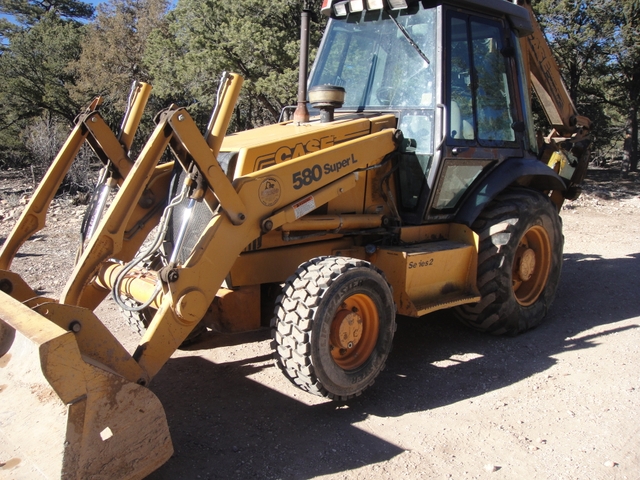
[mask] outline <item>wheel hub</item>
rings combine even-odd
[[[343,301],[333,318],[330,329],[329,348],[334,361],[341,368],[345,370],[352,370],[361,366],[368,360],[374,350],[378,339],[379,325],[379,315],[374,301],[368,296],[364,294],[354,294]]]
[[[544,227],[540,225],[532,225],[525,233],[521,239],[513,260],[512,271],[513,292],[519,304],[523,306],[529,306],[535,303],[544,290],[549,276],[552,258],[551,243],[548,235]]]
[[[332,340],[332,345],[341,349],[350,349],[357,345],[362,335],[362,327],[363,321],[361,316],[356,312],[342,309],[336,316],[332,324],[331,332]]]
[[[522,281],[528,281],[534,273],[536,265],[536,255],[533,249],[529,248],[523,252],[520,262],[518,272],[519,276]]]

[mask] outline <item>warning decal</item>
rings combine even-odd
[[[296,219],[298,219],[316,209],[315,201],[312,195],[309,195],[293,205],[293,207]]]

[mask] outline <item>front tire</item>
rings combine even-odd
[[[291,381],[304,390],[317,395],[331,398],[345,400],[360,394],[370,386],[383,368],[391,348],[396,327],[395,320],[395,307],[390,287],[381,272],[369,262],[349,258],[335,257],[318,257],[305,263],[286,281],[282,295],[278,298],[272,326],[276,363]]]
[[[554,205],[547,197],[536,191],[521,188],[509,190],[499,195],[485,208],[472,227],[480,237],[478,261],[478,285],[482,298],[479,303],[456,307],[454,311],[460,320],[474,329],[498,335],[502,334],[515,335],[537,326],[542,322],[554,298],[561,271],[563,244],[561,221]]]

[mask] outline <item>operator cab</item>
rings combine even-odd
[[[407,2],[403,0],[356,0],[338,2],[325,0],[322,11],[331,16],[310,77],[309,86],[332,85],[343,87],[346,92],[344,106],[338,111],[368,114],[393,112],[405,139],[398,161],[398,200],[403,221],[410,224],[430,223],[453,219],[463,203],[491,170],[508,158],[533,156],[536,143],[531,119],[527,81],[518,38],[532,32],[527,10],[504,0],[469,0],[454,2]]]

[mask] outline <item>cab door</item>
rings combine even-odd
[[[425,218],[427,222],[451,219],[463,203],[466,195],[474,185],[496,165],[509,157],[523,157],[522,127],[523,123],[517,97],[515,50],[511,47],[511,35],[505,21],[451,9],[445,11],[445,37],[447,46],[443,66],[443,75],[445,84],[444,101],[442,105],[444,130],[437,175]]]

